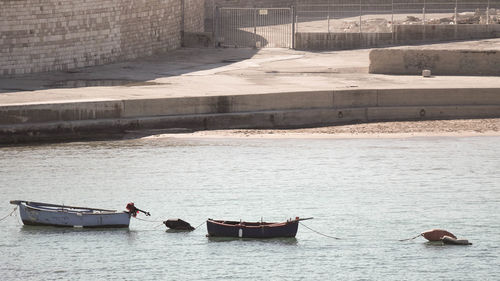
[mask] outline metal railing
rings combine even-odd
[[[293,8],[234,8],[222,7],[216,9],[216,27],[215,40],[217,46],[246,47],[252,47],[261,48],[268,47],[291,48],[293,45]]]
[[[470,0],[466,1],[460,0],[296,0],[296,32],[361,33],[392,32],[395,25],[432,25],[483,24],[500,24],[500,0]]]

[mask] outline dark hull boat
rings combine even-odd
[[[208,219],[207,222],[208,237],[226,237],[249,238],[262,238],[295,237],[298,229],[299,220],[306,220],[297,218],[293,220],[288,220],[285,222],[253,222],[233,221],[229,221]]]

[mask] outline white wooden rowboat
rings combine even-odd
[[[129,212],[121,211],[92,208],[60,205],[36,202],[32,202],[19,200],[14,200],[9,203],[19,206],[20,215],[22,220],[25,225],[51,226],[66,227],[89,227],[93,228],[118,227],[125,228],[129,226],[131,216]]]

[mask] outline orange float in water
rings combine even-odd
[[[433,229],[422,233],[421,234],[423,237],[430,241],[441,241],[444,236],[447,236],[452,238],[457,239],[457,237],[451,233],[445,230],[439,229]]]

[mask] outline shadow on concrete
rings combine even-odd
[[[260,35],[255,33],[242,30],[238,29],[232,29],[225,32],[220,32],[220,35],[217,36],[217,46],[226,48],[230,47],[237,48],[245,47],[246,48],[260,48],[268,46],[269,43],[267,39]]]
[[[154,81],[160,78],[171,77],[223,67],[251,58],[258,52],[258,48],[249,48],[256,45],[241,44],[237,41],[233,41],[237,44],[231,45],[220,44],[221,48],[181,48],[173,51],[151,55],[131,60],[104,65],[79,68],[66,71],[61,71],[38,73],[7,77],[0,77],[0,94],[6,93],[64,88],[103,87],[126,86],[124,87],[165,85],[169,83]],[[254,41],[255,37],[264,47],[268,42],[261,36],[254,37],[251,32],[239,31],[232,40],[240,40],[244,42]],[[233,48],[235,47],[247,47],[245,48]]]

